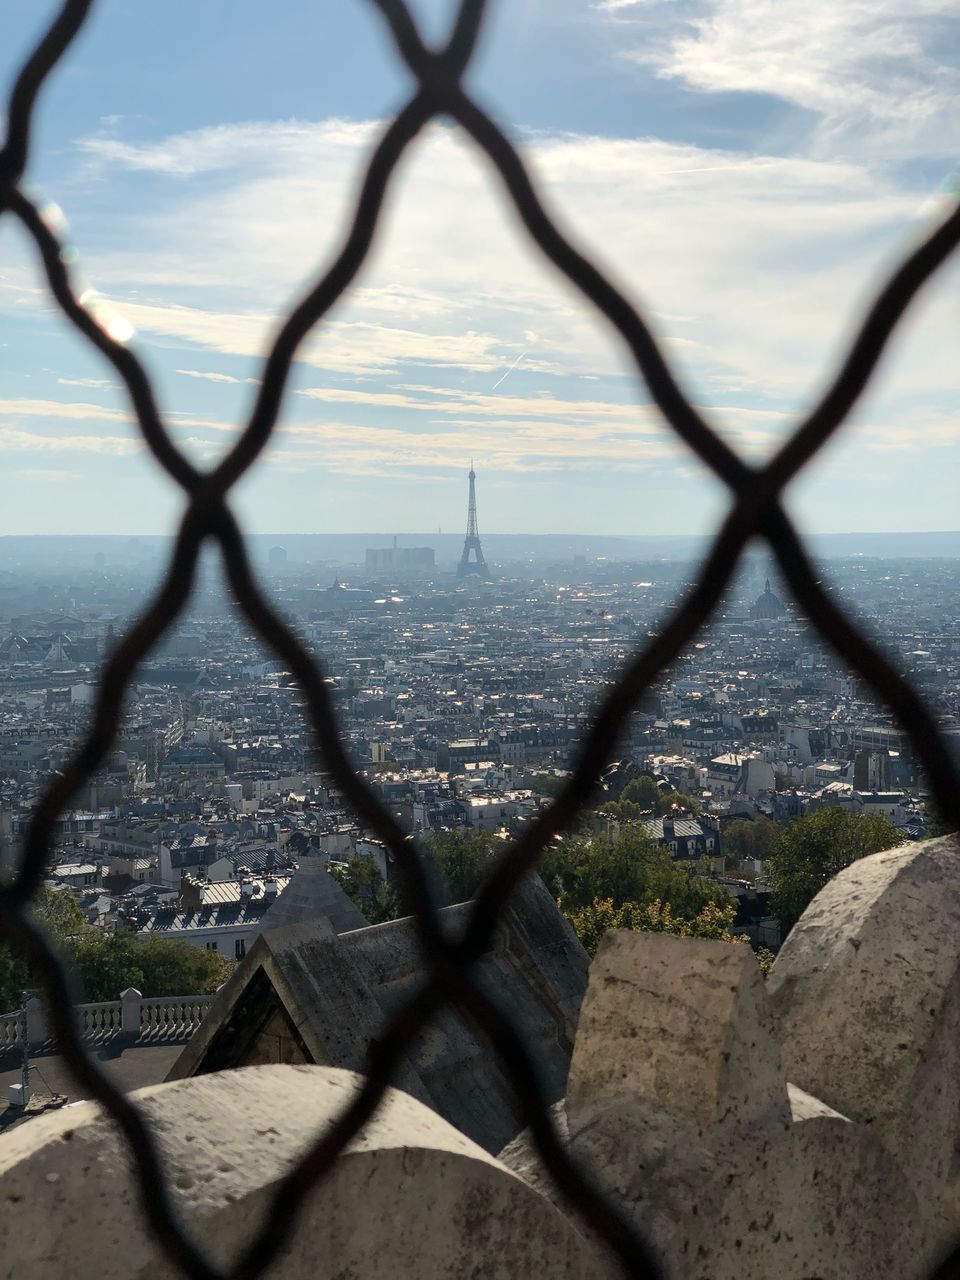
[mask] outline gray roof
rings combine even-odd
[[[676,818],[674,822],[674,837],[693,839],[700,839],[705,833],[699,821],[693,818]],[[657,840],[671,838],[664,835],[663,824],[664,818],[655,818],[643,819],[642,824],[650,837]]]
[[[311,921],[318,916],[326,916],[337,934],[367,927],[368,922],[330,873],[324,868],[320,859],[304,858],[282,894],[271,907],[263,925],[265,929],[273,929]]]
[[[371,1042],[425,981],[427,971],[412,919],[408,918],[335,936],[329,920],[321,915],[307,924],[265,929],[215,1001],[205,1021],[169,1074],[171,1079],[264,1061],[265,1037],[249,1033],[252,1026],[274,1030],[278,1019],[287,1027],[285,1050],[277,1039],[275,1052],[301,1055],[281,1060],[310,1061],[364,1071]],[[477,981],[520,1030],[538,1067],[550,1104],[563,1096],[578,1015],[587,980],[589,959],[540,878],[533,875],[517,890],[500,923],[493,948],[476,969]],[[470,1025],[445,1006],[415,1040],[394,1077],[395,1085],[422,1101],[487,1150],[496,1153],[525,1126],[492,1046]],[[440,912],[448,937],[462,931],[473,904],[467,903]]]

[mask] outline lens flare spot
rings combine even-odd
[[[53,201],[47,201],[39,209],[39,215],[44,224],[53,235],[62,236],[68,231],[69,225],[65,214],[59,204]]]
[[[135,328],[97,289],[87,288],[79,296],[78,301],[100,328],[115,342],[122,344],[127,342],[134,336]]]
[[[114,313],[105,327],[107,333],[114,341],[122,344],[131,340],[135,332],[134,327],[127,318],[118,313]]]

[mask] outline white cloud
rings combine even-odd
[[[117,389],[118,384],[107,379],[91,378],[73,378],[57,377],[58,384],[68,386],[73,386],[90,389]]]
[[[293,121],[264,121],[206,127],[150,144],[127,143],[113,137],[98,135],[82,139],[78,145],[83,152],[100,163],[184,178],[225,169],[239,169],[253,161],[259,167],[266,163],[282,167],[290,157],[299,158],[305,147],[313,148],[324,145],[353,147],[367,145],[377,127],[376,123],[333,120],[321,123]]]
[[[491,372],[502,367],[505,350],[495,335],[473,331],[445,334],[357,320],[328,321],[305,344],[299,358],[305,364],[330,371],[366,376],[393,372],[408,363],[455,366],[474,371]],[[279,325],[268,313],[243,313],[182,306],[159,306],[124,301],[124,312],[140,330],[186,341],[221,353],[258,358]],[[214,381],[228,380],[218,376]]]
[[[0,426],[0,452],[29,453],[82,453],[124,457],[140,452],[144,447],[141,441],[123,437],[96,435],[85,436],[43,435]]]
[[[39,399],[11,398],[0,400],[0,422],[15,422],[37,418],[50,420],[54,434],[43,436],[17,430],[7,430],[8,448],[27,448],[32,440],[38,449],[47,450],[61,449],[121,454],[135,452],[144,448],[135,417],[126,410],[80,402],[63,402]],[[196,416],[179,411],[167,411],[166,418],[168,426],[176,432],[188,429],[235,435],[239,429],[237,424]],[[129,429],[129,437],[106,436],[96,432],[86,436],[67,436],[55,433],[62,422],[123,425]],[[203,440],[204,447],[209,447],[209,440]]]
[[[861,155],[867,150],[890,155],[954,155],[953,131],[960,94],[960,73],[942,52],[957,38],[960,13],[954,0],[915,0],[907,6],[900,0],[845,0],[703,0],[691,7],[668,4],[656,5],[657,28],[644,24],[644,43],[634,54],[636,59],[700,92],[750,92],[771,94],[820,117],[817,142],[821,148]],[[629,17],[630,3],[615,0],[603,7]]]
[[[878,272],[921,227],[917,197],[887,174],[856,162],[702,149],[655,139],[536,134],[526,138],[527,155],[546,197],[572,232],[643,306],[689,391],[726,437],[753,457],[771,451],[823,378]],[[349,406],[379,434],[336,440],[336,466],[416,466],[425,472],[436,448],[446,460],[469,445],[467,425],[472,419],[497,433],[487,443],[506,468],[608,463],[636,442],[674,447],[641,387],[621,379],[630,368],[618,339],[527,244],[500,202],[489,173],[452,131],[437,127],[402,171],[377,250],[354,288],[306,342],[299,360],[326,375],[298,401]],[[84,255],[90,277],[109,291],[146,341],[177,350],[182,378],[230,385],[256,382],[260,358],[290,300],[302,294],[307,265],[330,259],[375,125],[322,124],[225,126],[144,146],[89,144],[104,167],[119,165],[197,179],[156,195],[146,218],[139,198],[96,225],[105,240]],[[909,395],[956,394],[960,380],[951,337],[960,318],[957,293],[938,282],[894,346],[869,415],[875,424],[912,422]],[[233,433],[236,425],[208,420],[188,410],[171,416],[179,428],[201,428],[193,444],[207,458],[212,447],[203,432]],[[21,414],[95,419],[102,407],[19,400]],[[449,451],[435,431],[414,431],[409,463],[398,442],[412,435],[390,417],[409,411],[454,433]],[[10,305],[47,308],[44,292],[22,288],[17,274],[0,294]],[[250,360],[248,377],[209,370],[198,351]],[[315,459],[319,437],[331,425],[294,423],[313,433],[297,443]],[[527,438],[517,428],[535,422],[558,431],[559,455],[546,434]],[[498,394],[490,389],[522,351],[529,353]],[[428,387],[431,366],[443,385]],[[599,394],[582,395],[586,379]]]
[[[236,384],[241,382],[242,380],[226,374],[210,371],[201,371],[177,368],[176,372],[181,375],[196,379],[209,381],[214,383],[231,384]]]
[[[307,399],[335,404],[350,404],[383,410],[400,409],[421,412],[435,422],[452,425],[477,419],[488,419],[500,429],[515,429],[528,419],[543,420],[550,429],[574,429],[587,441],[598,434],[669,437],[670,433],[653,406],[570,399],[549,395],[527,396],[476,393],[441,387],[402,385],[396,391],[378,392],[348,388],[303,388],[297,393]],[[787,415],[770,409],[756,410],[705,405],[698,406],[705,415],[721,423],[723,432],[750,449],[770,442],[780,432]]]
[[[448,424],[440,431],[417,431],[394,427],[370,427],[353,424],[286,425],[280,428],[277,458],[282,462],[295,459],[328,470],[358,474],[382,474],[411,467],[429,471],[463,469],[465,459],[473,453],[483,457],[485,469],[499,473],[560,471],[573,466],[601,467],[615,464],[625,470],[644,470],[673,458],[679,449],[671,440],[639,436],[631,439],[620,432],[585,430],[561,422],[502,421],[478,427],[474,422]]]
[[[528,136],[526,150],[549,200],[580,237],[655,317],[671,353],[704,393],[739,389],[800,398],[881,261],[916,225],[917,197],[857,163],[712,150],[658,140],[539,134]],[[151,218],[131,209],[129,236],[122,209],[110,230],[110,246],[90,255],[91,276],[121,300],[124,312],[143,334],[252,359],[262,353],[283,311],[338,244],[375,124],[332,123],[222,126],[139,147],[88,140],[103,162],[170,172],[218,172],[216,183],[183,188]],[[504,209],[488,172],[453,132],[437,126],[402,169],[378,247],[355,287],[304,348],[303,361],[331,372],[376,378],[420,363],[499,375],[524,351],[526,373],[618,374],[627,368],[619,341],[529,247]]]
[[[90,403],[76,402],[62,402],[43,399],[13,398],[0,400],[0,416],[23,417],[45,417],[83,421],[132,422],[131,415],[124,411]]]

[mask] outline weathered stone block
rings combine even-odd
[[[749,947],[649,933],[610,931],[603,940],[592,965],[568,1079],[566,1107],[573,1124],[580,1110],[608,1098],[637,1098],[694,1130],[705,1131],[715,1125],[739,1123],[771,1112],[787,1116],[786,1088],[779,1048],[759,969]]]
[[[871,1126],[897,1158],[924,1205],[936,1215],[960,1135],[960,858],[956,836],[896,848],[853,863],[820,892],[790,934],[767,979],[770,998],[778,1023],[788,1078],[852,1119]]]
[[[916,1185],[878,1131],[852,1120],[784,1079],[778,1033],[755,958],[747,947],[647,934],[608,934],[593,963],[572,1063],[564,1118],[571,1155],[594,1172],[663,1257],[668,1274],[690,1280],[790,1280],[870,1280],[878,1274],[909,1275],[934,1256],[939,1238],[919,1205]],[[555,1195],[526,1133],[502,1152],[500,1157],[546,1195]]]
[[[580,1280],[599,1280],[605,1273],[596,1253],[554,1207],[427,1107],[391,1089],[380,1110],[305,1204],[292,1241],[270,1273],[277,1280],[379,1280],[387,1272],[394,1280],[461,1279],[467,1257],[473,1274],[497,1280],[521,1280],[542,1273]],[[177,1208],[219,1266],[228,1264],[259,1227],[273,1190],[315,1134],[328,1128],[359,1086],[359,1078],[347,1071],[313,1066],[267,1066],[209,1075],[143,1090],[134,1096],[157,1137]],[[147,1230],[126,1151],[113,1125],[94,1104],[85,1103],[40,1117],[8,1134],[0,1146],[0,1276],[7,1280],[46,1280],[68,1268],[72,1280],[129,1280],[130,1276],[174,1277]]]

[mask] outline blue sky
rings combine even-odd
[[[955,180],[960,93],[960,27],[955,0],[837,4],[830,0],[504,0],[493,4],[469,84],[520,144],[550,207],[645,308],[692,398],[748,458],[769,455],[818,391],[878,278],[943,210]],[[712,526],[726,506],[725,493],[661,424],[612,334],[524,242],[483,162],[444,124],[423,136],[403,167],[375,253],[353,291],[302,350],[273,445],[234,499],[247,526],[260,532],[456,531],[464,522],[467,467],[476,458],[481,532],[686,533]],[[29,179],[31,190],[60,207],[86,283],[101,291],[151,371],[178,442],[205,465],[229,445],[256,388],[261,354],[281,315],[336,249],[370,142],[410,89],[368,1],[166,0],[104,0],[44,94]],[[172,528],[183,500],[144,454],[112,371],[68,329],[45,298],[29,247],[7,220],[0,221],[0,457],[8,472],[0,532],[162,532]],[[924,293],[847,430],[790,490],[789,504],[804,526],[822,531],[956,529],[960,428],[957,263]],[[35,0],[5,0],[0,65],[7,84],[52,7]],[[424,0],[415,7],[431,34],[443,32],[451,6]]]

